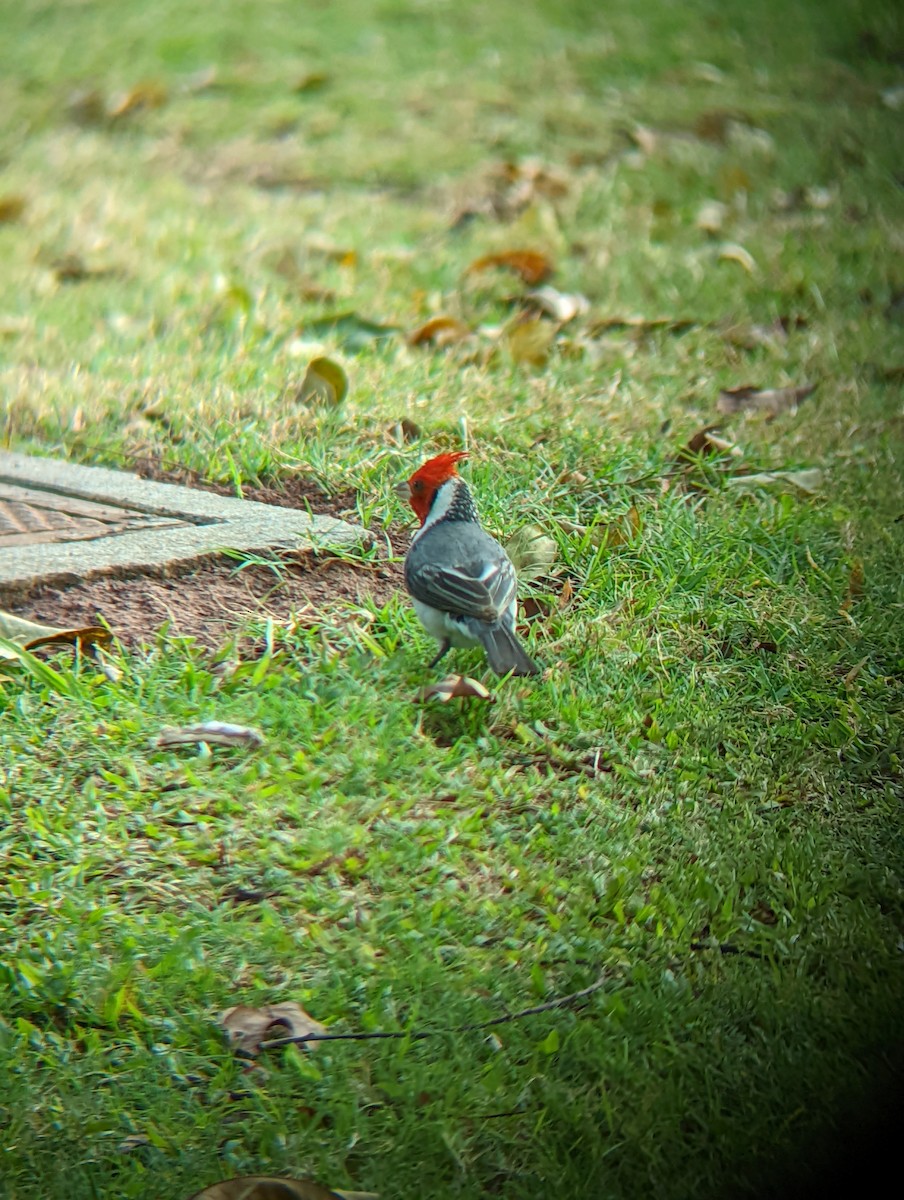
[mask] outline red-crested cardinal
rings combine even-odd
[[[440,642],[439,652],[429,665],[434,668],[451,647],[483,646],[492,669],[499,675],[533,675],[539,671],[514,634],[517,609],[517,581],[515,568],[502,546],[481,528],[476,508],[466,482],[457,474],[456,464],[468,455],[463,452],[442,453],[423,464],[408,480],[395,486],[398,494],[409,501],[420,522],[404,562],[405,582],[417,614],[428,633]]]

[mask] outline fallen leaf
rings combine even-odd
[[[577,316],[586,314],[589,310],[589,301],[583,295],[562,293],[548,285],[535,291],[529,293],[526,298],[529,302],[561,324],[568,323]]]
[[[331,315],[308,322],[304,325],[305,332],[317,335],[333,335],[344,349],[356,353],[368,347],[374,343],[394,336],[400,332],[399,327],[379,324],[350,311]]]
[[[702,140],[723,144],[726,142],[730,125],[738,120],[737,114],[721,109],[705,111],[699,115],[694,123],[693,130],[694,134]]]
[[[103,93],[96,87],[79,88],[69,96],[66,105],[66,109],[70,118],[80,124],[87,125],[93,125],[102,124],[106,119],[106,105]]]
[[[731,454],[739,458],[742,452],[735,444],[721,437],[714,432],[720,425],[707,425],[696,432],[678,452],[675,458],[680,461],[692,461],[702,456],[717,454]]]
[[[314,1181],[265,1176],[244,1176],[216,1183],[194,1194],[189,1200],[379,1200],[378,1193],[339,1191],[331,1190]]]
[[[300,76],[293,85],[292,90],[296,93],[308,93],[322,90],[330,81],[330,75],[323,71],[314,70],[306,73]]]
[[[547,322],[540,319],[528,319],[518,321],[506,329],[504,336],[504,343],[514,363],[543,366],[548,359],[555,337],[555,328]]]
[[[326,1027],[312,1018],[295,1002],[288,1001],[264,1006],[258,1008],[242,1005],[234,1006],[225,1010],[220,1016],[219,1021],[236,1053],[245,1057],[253,1057],[260,1051],[262,1042],[268,1040],[266,1035],[271,1034],[270,1041],[286,1037],[301,1038],[313,1033],[322,1034],[327,1032]],[[313,1048],[314,1043],[304,1043]]]
[[[0,196],[0,224],[17,222],[22,216],[26,207],[26,198],[19,194],[9,193]]]
[[[389,437],[396,445],[400,445],[418,440],[423,435],[423,431],[419,425],[407,418],[394,422],[388,431]]]
[[[817,467],[793,471],[777,471],[734,476],[726,480],[726,486],[741,493],[747,493],[758,489],[775,490],[788,492],[798,490],[806,494],[815,494],[820,490],[824,477],[823,471]]]
[[[587,525],[572,521],[566,518],[559,518],[556,523],[563,531],[588,540],[589,544],[597,548],[604,546],[608,549],[614,549],[630,543],[638,534],[642,527],[642,520],[636,506],[632,505],[626,512],[622,518],[611,521],[600,521]]]
[[[508,269],[518,274],[523,281],[530,285],[538,285],[545,281],[554,271],[554,263],[545,255],[537,251],[520,249],[491,254],[479,258],[470,264],[468,272],[476,273],[495,268]]]
[[[742,245],[735,243],[724,243],[719,250],[719,260],[735,262],[750,274],[756,273],[757,265],[752,255]]]
[[[77,645],[83,653],[93,647],[108,645],[112,639],[112,633],[104,627],[90,626],[69,629],[46,626],[0,610],[0,637],[29,651],[42,647],[56,645]],[[0,647],[0,659],[14,660],[17,656],[13,651]]]
[[[772,640],[756,640],[753,644],[753,649],[756,651],[760,651],[766,653],[778,653],[778,644]]]
[[[457,318],[445,315],[440,315],[432,318],[408,336],[409,345],[416,346],[432,343],[440,349],[459,342],[470,336],[471,330],[466,324]]]
[[[520,579],[527,581],[534,580],[547,575],[556,561],[558,550],[556,543],[540,526],[526,525],[517,530],[505,545],[506,552],[514,565]]]
[[[211,745],[258,747],[264,744],[265,738],[261,732],[252,727],[215,721],[207,721],[195,725],[178,727],[167,727],[161,730],[154,744],[159,748],[205,743]]]
[[[115,121],[144,110],[160,108],[166,103],[168,96],[167,89],[161,82],[146,80],[125,91],[112,96],[106,108],[106,115],[108,119]]]
[[[337,362],[326,357],[317,357],[310,362],[301,385],[296,394],[295,399],[297,403],[311,406],[334,407],[342,402],[348,392],[348,381],[345,371]]]
[[[722,230],[729,212],[728,206],[722,202],[714,200],[710,200],[703,203],[698,211],[695,221],[696,227],[702,231],[712,236],[719,234]]]
[[[774,389],[759,389],[754,386],[746,385],[721,391],[716,405],[717,412],[728,415],[747,410],[763,412],[771,416],[775,416],[782,412],[795,407],[803,400],[810,396],[816,388],[815,383]]]
[[[445,703],[454,698],[471,699],[494,702],[495,697],[481,682],[466,676],[453,674],[436,683],[427,686],[422,689],[417,697],[422,702],[435,699]]]

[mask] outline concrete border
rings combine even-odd
[[[369,544],[371,537],[364,529],[330,517],[223,496],[182,486],[148,481],[129,473],[0,451],[0,480],[48,492],[112,504],[150,514],[178,518],[188,524],[126,532],[84,541],[48,543],[0,548],[0,596],[26,592],[44,584],[69,585],[105,575],[128,576],[179,574],[195,561],[227,549],[250,551],[270,549],[351,549]]]

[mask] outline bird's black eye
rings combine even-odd
[[[415,480],[410,487],[413,492],[422,492],[424,487],[423,480]]]

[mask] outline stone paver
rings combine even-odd
[[[128,473],[0,451],[0,599],[44,583],[71,584],[102,575],[130,576],[173,573],[193,561],[226,549],[250,551],[323,548],[347,550],[368,543],[371,536],[361,528],[330,517],[212,494],[185,487],[148,481]]]

